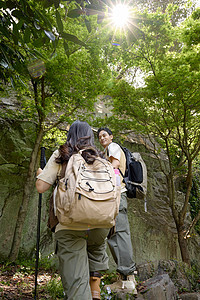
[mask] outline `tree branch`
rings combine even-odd
[[[199,210],[197,215],[196,216],[193,220],[189,227],[189,228],[184,237],[186,239],[191,237],[191,234],[194,228],[194,227],[200,218],[200,210]]]

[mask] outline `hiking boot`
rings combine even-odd
[[[123,283],[122,289],[131,290],[133,293],[134,294],[136,295],[137,293],[136,285],[137,285],[135,278],[135,276],[133,275],[128,275],[127,278],[127,280],[124,280],[122,281]]]
[[[100,292],[100,283],[101,279],[98,277],[91,276],[90,278],[90,282],[89,280],[91,290],[92,298],[93,300],[97,300],[101,299]]]
[[[118,291],[123,290],[127,292],[133,293],[135,295],[137,294],[136,283],[137,285],[134,275],[128,275],[126,280],[125,281],[122,275],[120,275],[118,280],[112,284],[105,286],[109,288],[110,288],[110,290],[114,292]]]

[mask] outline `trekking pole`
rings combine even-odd
[[[40,230],[41,216],[41,212],[42,194],[40,193],[39,192],[38,210],[37,230],[37,236],[36,253],[35,271],[35,284],[34,299],[36,300],[37,298],[37,282],[38,268],[39,256],[39,252],[40,234]],[[41,169],[43,169],[45,167],[46,163],[45,151],[45,147],[41,147],[41,151],[40,164]]]

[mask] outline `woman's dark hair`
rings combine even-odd
[[[86,149],[86,150],[82,152],[82,155],[86,161],[88,163],[92,164],[97,156],[103,156],[96,148],[94,144],[94,135],[92,129],[87,122],[83,122],[78,120],[71,125],[67,136],[67,140],[65,144],[60,146],[59,151],[59,156],[56,160],[57,163],[61,163],[66,162],[68,161],[72,154],[80,152],[79,151],[79,150]]]

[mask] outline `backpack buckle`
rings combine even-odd
[[[92,186],[88,183],[90,182],[86,182],[86,183],[89,187],[89,192],[90,192],[94,191],[94,187],[93,189]]]

